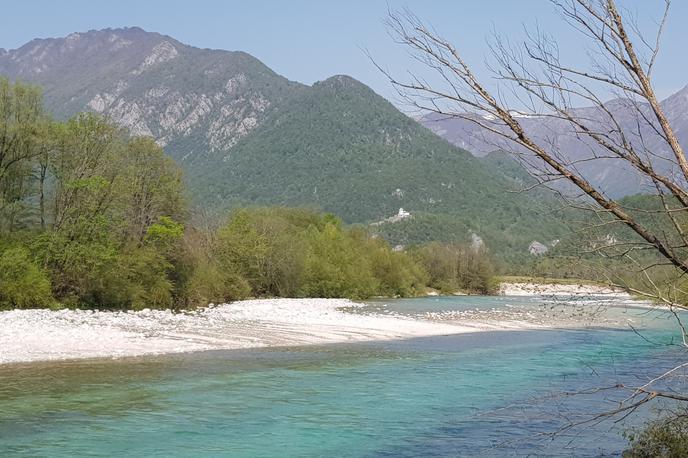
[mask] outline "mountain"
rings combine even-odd
[[[571,124],[563,120],[536,114],[520,114],[519,120],[524,128],[534,139],[552,150],[556,149],[565,160],[575,164],[582,175],[613,198],[619,198],[629,195],[654,191],[653,185],[640,176],[624,161],[617,159],[599,159],[589,161],[595,154],[604,156],[602,149],[592,141],[577,134]],[[518,146],[485,129],[468,119],[477,115],[465,113],[460,117],[449,117],[436,114],[428,114],[418,119],[420,123],[456,146],[469,150],[479,157],[496,150],[523,152]],[[642,153],[646,147],[650,153],[653,168],[671,177],[676,170],[670,158],[671,152],[666,144],[651,126],[638,117],[635,105],[630,100],[614,99],[604,104],[605,108],[615,116],[630,142]],[[661,103],[683,147],[688,149],[688,85]],[[598,107],[582,107],[573,110],[574,115],[584,120],[597,131],[611,130],[602,109]],[[647,120],[653,116],[647,105],[639,104],[639,108]],[[486,118],[480,122],[491,121]]]
[[[401,206],[413,215],[401,225],[403,232],[387,224],[377,228],[394,243],[410,243],[431,238],[472,240],[475,233],[490,245],[525,254],[532,240],[551,241],[561,229],[559,223],[540,217],[552,205],[544,196],[510,193],[521,181],[509,159],[479,158],[450,144],[402,113],[362,83],[342,74],[310,86],[289,81],[246,53],[201,49],[185,45],[170,37],[133,28],[74,33],[64,38],[36,39],[15,50],[0,51],[0,74],[42,85],[47,107],[60,118],[85,110],[104,114],[137,135],[151,135],[185,168],[195,205],[222,210],[244,205],[307,205],[336,213],[350,223],[366,224],[393,216]]]
[[[278,75],[252,56],[242,52],[230,52],[195,48],[183,44],[170,37],[133,28],[111,29],[71,34],[64,38],[36,39],[15,50],[0,53],[0,74],[39,84],[43,87],[47,107],[58,117],[67,117],[85,109],[106,115],[130,130],[132,134],[154,136],[176,159],[195,160],[195,154],[221,154],[263,121],[284,96],[299,86]]]

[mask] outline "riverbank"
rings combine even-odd
[[[553,280],[551,281],[536,279],[530,279],[517,277],[513,279],[507,278],[500,282],[499,294],[509,296],[528,296],[532,295],[551,296],[599,296],[625,298],[632,297],[626,291],[605,285],[572,280],[560,281]]]
[[[624,327],[628,319],[625,310],[641,307],[647,308],[647,303],[635,300],[623,292],[597,285],[569,284],[538,284],[534,282],[502,283],[501,293],[508,296],[493,299],[501,306],[486,308],[480,305],[490,296],[452,296],[421,299],[378,299],[364,304],[344,299],[288,299],[282,298],[247,300],[181,312],[166,310],[112,311],[31,309],[0,312],[0,364],[25,362],[93,358],[112,358],[221,349],[238,349],[391,340],[491,331],[566,328],[584,328],[590,326]],[[410,311],[406,304],[417,300],[428,301]],[[610,307],[618,312],[608,314]]]
[[[26,362],[82,358],[119,357],[220,349],[234,349],[398,339],[486,331],[542,328],[541,324],[520,319],[492,319],[487,315],[463,316],[458,320],[451,321],[376,314],[360,314],[355,311],[364,305],[347,300],[337,299],[263,299],[242,301],[210,307],[196,311],[179,313],[162,310],[153,310],[112,312],[77,310],[17,310],[0,312],[0,363]]]

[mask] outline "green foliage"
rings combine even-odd
[[[415,218],[396,224],[385,224],[373,229],[392,244],[408,246],[435,241],[464,243],[473,231],[483,238],[497,258],[512,265],[528,257],[527,246],[534,240],[545,242],[558,238],[563,226],[552,211],[558,204],[541,193],[514,193],[522,183],[521,177],[508,177],[519,165],[506,156],[496,161],[479,159],[441,139],[405,115],[361,83],[342,75],[316,84],[311,88],[294,89],[278,108],[273,110],[263,123],[233,146],[231,153],[186,163],[189,183],[195,202],[202,206],[230,210],[250,205],[309,206],[338,215],[347,223],[369,224],[396,214],[400,207],[410,210]],[[204,150],[198,143],[187,147],[195,151]],[[171,145],[167,148],[174,153],[181,145]]]
[[[622,456],[625,458],[643,458],[648,457],[679,458],[688,456],[688,417],[685,415],[679,415],[660,420],[653,422],[644,430],[638,434],[632,434],[628,436],[631,443],[629,449],[625,450]]]
[[[34,262],[30,257],[28,250],[22,247],[13,247],[0,252],[0,309],[17,308],[33,308],[48,307],[54,304],[54,300],[51,294],[50,281],[46,275]]]
[[[187,285],[187,295],[191,303],[196,304],[223,303],[235,300],[243,299],[249,296],[251,292],[251,287],[246,280],[233,270],[228,270],[219,266],[214,262],[205,261],[195,267],[193,274]]]
[[[371,260],[371,266],[373,275],[379,282],[378,294],[383,296],[392,297],[398,296],[405,297],[424,294],[428,283],[428,274],[421,264],[416,262],[411,256],[404,252],[390,250],[387,243],[379,239],[371,239],[368,243],[367,253]]]
[[[379,281],[373,274],[371,262],[367,255],[365,240],[358,234],[345,232],[336,224],[329,221],[321,231],[311,230],[308,237],[310,247],[304,270],[304,283],[300,291],[302,295],[313,297],[338,297],[363,298],[375,295],[379,288]]]
[[[131,138],[122,130],[103,118],[92,114],[81,114],[65,122],[51,122],[42,113],[40,93],[33,88],[0,79],[0,140],[16,146],[0,150],[0,191],[0,232],[0,241],[17,239],[29,250],[41,270],[24,260],[16,269],[24,269],[26,277],[37,280],[35,303],[45,304],[44,284],[48,286],[56,300],[67,306],[116,308],[170,307],[185,300],[179,295],[185,290],[174,282],[186,277],[176,271],[184,233],[183,219],[185,214],[181,171],[151,139]],[[3,302],[3,307],[19,301],[13,279],[13,292]],[[38,275],[48,275],[49,281],[41,282]],[[9,203],[10,185],[15,188]],[[8,162],[22,167],[5,167]],[[30,306],[24,299],[19,306]],[[15,210],[22,207],[21,215]]]
[[[162,149],[150,138],[135,138],[128,142],[125,152],[124,164],[127,180],[124,184],[123,195],[128,204],[124,216],[129,221],[127,237],[140,242],[143,238],[153,236],[151,233],[165,229],[169,230],[167,237],[178,240],[183,232],[183,227],[177,223],[185,218],[186,200],[184,196],[183,180],[181,170],[171,158],[165,155]],[[157,236],[164,235],[158,232]]]
[[[38,88],[20,83],[11,84],[6,78],[0,77],[0,230],[11,231],[23,226],[26,218],[31,214],[25,201],[31,191],[32,163],[43,153],[45,146],[41,136],[45,121],[41,101],[41,93]]]
[[[392,250],[388,243],[360,228],[347,228],[337,216],[304,209],[274,207],[237,210],[220,229],[195,230],[188,220],[181,170],[151,138],[130,138],[123,130],[95,114],[80,114],[64,122],[49,121],[43,114],[37,90],[0,79],[1,132],[22,148],[2,151],[19,167],[0,169],[1,208],[0,217],[0,246],[8,246],[1,261],[8,266],[0,294],[0,307],[46,306],[56,302],[63,306],[114,309],[187,307],[254,296],[300,297],[305,296],[364,298],[372,296],[410,296],[423,293],[429,277],[424,266],[406,253]],[[368,106],[373,124],[397,133],[418,130],[418,125],[403,117],[390,124],[367,98],[371,95],[359,85],[343,80],[322,85],[318,90],[347,104]],[[420,139],[403,140],[390,152],[386,140],[370,150],[362,144],[364,161],[403,161],[399,171],[410,164],[419,165],[409,149],[420,148],[423,139],[436,142],[438,150],[429,155],[441,164],[453,148],[423,131]],[[470,291],[486,291],[488,269],[472,267],[456,270],[453,282]],[[318,136],[310,153],[316,155],[286,162],[311,167],[294,173],[318,175],[312,166],[323,159],[329,139]],[[371,215],[399,204],[390,196],[386,205],[375,209],[353,195],[345,196],[347,204],[361,203],[363,211],[331,206],[348,214]],[[368,120],[353,118],[338,126],[340,120],[328,117],[328,127],[356,131],[367,127]],[[372,193],[379,182],[368,176],[359,189]],[[282,191],[283,196],[302,195],[292,185]],[[296,138],[285,138],[282,145],[291,149]],[[350,145],[346,139],[338,152],[344,154]],[[463,163],[470,157],[461,152]],[[29,280],[37,286],[28,289]]]
[[[172,267],[164,254],[152,247],[141,247],[130,251],[126,251],[120,254],[108,280],[113,283],[106,284],[105,293],[116,293],[111,302],[113,308],[139,309],[148,308],[170,308],[173,304],[173,285],[168,275]],[[106,299],[102,302],[107,304]]]
[[[435,242],[417,248],[411,253],[426,270],[429,276],[429,286],[446,293],[452,293],[460,291],[483,294],[490,294],[494,292],[497,286],[494,281],[494,270],[487,254],[483,249],[477,249],[469,246],[452,244],[443,244]]]
[[[225,269],[236,267],[241,276],[247,280],[256,294],[266,293],[262,268],[268,255],[269,245],[268,235],[259,233],[259,229],[251,220],[249,213],[242,210],[235,215],[227,226],[218,230],[218,258]]]
[[[171,248],[182,239],[184,232],[184,228],[182,224],[175,222],[170,216],[160,216],[157,222],[152,224],[146,228],[145,242],[166,251]]]
[[[426,273],[407,253],[393,252],[387,243],[380,239],[374,239],[360,229],[346,229],[337,218],[330,214],[321,215],[315,212],[301,209],[275,208],[259,208],[238,210],[226,225],[219,230],[213,256],[225,272],[234,270],[247,281],[254,296],[295,296],[363,298],[376,295],[389,296],[411,296],[424,292]]]
[[[117,254],[116,248],[106,229],[107,225],[101,220],[92,220],[89,224],[81,224],[78,229],[74,229],[73,235],[60,231],[53,231],[44,233],[36,237],[31,244],[31,249],[40,263],[50,275],[54,295],[61,302],[69,306],[75,306],[80,304],[108,306],[103,299],[103,290],[112,269],[116,262]]]

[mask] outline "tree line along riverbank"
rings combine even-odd
[[[66,121],[54,121],[43,110],[40,89],[0,78],[0,308],[70,307],[104,309],[186,308],[250,297],[331,297],[410,296],[424,294],[429,287],[443,292],[489,293],[495,291],[494,270],[486,251],[462,245],[433,243],[400,251],[393,250],[384,240],[370,235],[365,229],[347,227],[336,216],[298,208],[263,208],[241,209],[211,222],[190,208],[181,169],[152,139],[133,137],[109,121],[92,114],[80,114]]]

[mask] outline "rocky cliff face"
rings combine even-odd
[[[126,28],[74,33],[62,38],[34,40],[18,49],[0,52],[0,74],[40,84],[44,87],[47,106],[59,116],[65,117],[86,109],[106,115],[136,135],[154,136],[162,146],[184,144],[188,147],[183,153],[172,147],[169,151],[180,160],[190,160],[201,154],[227,154],[240,139],[256,128],[282,99],[300,86],[283,78],[246,53],[200,49],[185,45],[169,37],[135,28]]]

